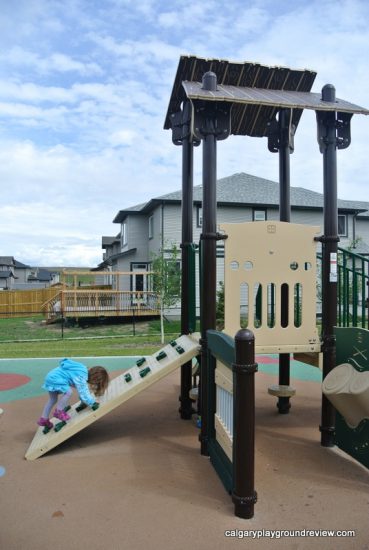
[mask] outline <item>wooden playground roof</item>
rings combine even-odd
[[[321,100],[321,93],[303,92],[280,90],[268,90],[245,87],[239,87],[224,85],[218,85],[217,90],[214,92],[203,89],[201,82],[190,82],[186,81],[182,83],[188,99],[202,99],[208,101],[226,101],[239,104],[248,105],[257,105],[265,107],[273,107],[295,109],[309,109],[317,111],[336,111],[350,113],[369,114],[369,110],[346,101],[337,98],[334,103]]]
[[[345,113],[369,114],[369,110],[343,100],[337,99],[334,104],[321,101],[321,93],[309,93],[316,77],[316,72],[309,70],[296,70],[285,67],[270,67],[255,63],[237,63],[221,60],[181,56],[174,83],[164,126],[165,130],[171,128],[171,116],[180,110],[181,104],[185,99],[209,101],[224,101],[233,103],[231,114],[231,133],[235,135],[245,135],[257,137],[263,137],[268,134],[269,124],[281,108],[293,109],[292,122],[297,128],[303,109],[309,109],[317,111],[337,111]],[[201,83],[203,75],[208,71],[213,71],[217,76],[217,91],[213,92],[204,90]]]
[[[179,111],[182,101],[186,99],[186,92],[182,84],[184,81],[201,82],[203,74],[208,71],[213,71],[217,76],[218,84],[222,86],[257,88],[264,90],[282,90],[306,92],[310,91],[316,76],[316,72],[304,69],[292,69],[285,67],[272,67],[250,62],[239,63],[216,59],[206,59],[193,56],[181,56],[172,90],[164,126],[165,130],[171,128],[171,115]],[[244,103],[239,103],[232,108],[231,121],[232,134],[239,135],[247,135],[261,137],[265,135],[265,121],[272,120],[277,108],[268,106],[257,106]],[[296,109],[293,114],[293,124],[297,127],[303,109]]]

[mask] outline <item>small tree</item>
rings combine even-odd
[[[216,317],[217,325],[220,330],[224,328],[224,283],[223,281],[219,281],[219,285],[218,289],[216,293],[217,298],[216,309]]]
[[[180,290],[181,276],[179,262],[179,251],[177,245],[173,243],[169,248],[161,248],[157,254],[152,254],[152,271],[154,272],[153,279],[153,291],[158,293],[160,305],[161,342],[164,343],[164,310],[175,305],[178,301],[180,297]]]

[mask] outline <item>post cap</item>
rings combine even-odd
[[[235,336],[235,340],[250,341],[251,341],[255,339],[254,335],[252,331],[248,329],[239,329]]]
[[[212,91],[216,91],[217,89],[217,77],[215,73],[211,71],[205,72],[202,78],[202,88],[205,90]]]
[[[326,84],[322,89],[322,98],[321,96],[322,101],[333,102],[337,101],[336,100],[336,92],[335,87],[331,84]]]

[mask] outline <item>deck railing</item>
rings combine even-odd
[[[134,315],[155,315],[159,314],[159,309],[158,296],[155,292],[149,291],[123,291],[101,290],[79,290],[64,290],[54,297],[43,304],[43,310],[48,319],[59,317],[111,316]]]

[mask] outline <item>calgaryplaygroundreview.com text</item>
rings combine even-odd
[[[278,539],[286,537],[290,538],[311,537],[355,537],[357,532],[354,530],[331,530],[315,529],[287,530],[269,530],[265,529],[255,530],[245,530],[235,529],[233,530],[226,530],[224,533],[225,537],[235,538],[244,539],[242,538],[259,539],[263,538]]]

